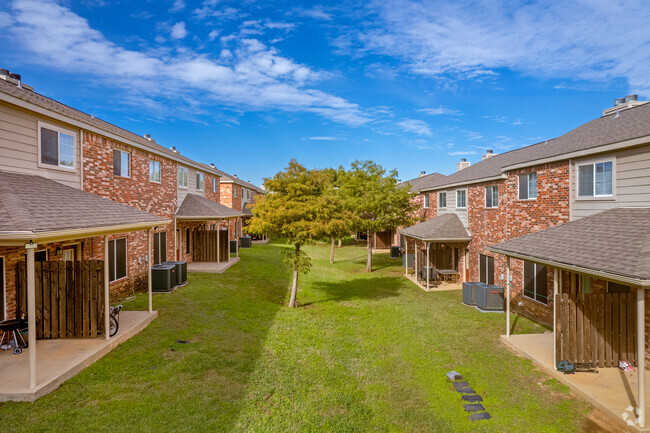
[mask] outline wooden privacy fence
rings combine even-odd
[[[600,367],[618,367],[619,360],[628,361],[636,366],[638,359],[636,343],[636,310],[635,293],[623,293],[621,294],[588,294],[573,296],[568,294],[556,295],[557,308],[556,327],[556,361],[565,360],[572,362],[581,362],[596,363]]]
[[[193,233],[193,262],[207,262],[228,261],[229,253],[228,232],[222,230],[220,234],[217,230],[195,230]],[[219,233],[219,260],[217,260],[217,233]]]
[[[36,338],[42,339],[84,337],[95,337],[104,333],[104,261],[61,261],[35,262],[36,316]],[[27,283],[26,264],[23,262],[18,265],[17,289],[18,293],[18,311],[26,316],[27,305],[26,300]]]

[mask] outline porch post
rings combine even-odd
[[[153,312],[152,303],[152,257],[153,257],[152,252],[152,240],[151,229],[148,229],[146,233],[147,233],[147,253],[149,258],[148,263],[147,269],[148,275],[147,281],[148,289],[148,312],[151,313]]]
[[[408,276],[408,239],[405,235],[404,239],[405,243],[405,253],[404,257],[405,257],[404,261],[405,265],[405,276]]]
[[[242,228],[243,222],[240,216],[239,219],[239,225],[238,223],[239,229],[237,234],[236,232],[236,258],[238,258],[239,246],[239,240],[241,237]]]
[[[109,255],[109,244],[108,235],[104,235],[104,303],[104,313],[105,339],[108,340],[110,339],[110,298]],[[148,256],[149,261],[152,256]]]
[[[554,268],[553,298],[553,360],[554,368],[557,369],[557,363],[556,365],[557,355],[557,341],[556,337],[557,311],[557,296],[559,292],[559,272],[557,268]]]
[[[510,269],[510,257],[506,257],[506,325],[507,327],[506,332],[506,336],[509,337],[510,335],[510,292],[511,288],[510,275],[511,274]]]
[[[221,220],[217,220],[217,271],[219,270],[220,266],[220,224]]]
[[[416,283],[419,283],[418,272],[418,254],[417,239],[415,239],[415,279]]]
[[[175,216],[173,220],[174,222],[174,228],[173,226],[174,232],[174,254],[175,260],[180,260],[179,254],[178,251],[178,244],[177,231],[176,218]]]
[[[28,341],[29,363],[29,384],[30,388],[35,388],[37,384],[36,371],[36,315],[35,302],[36,298],[35,293],[35,256],[34,252],[37,244],[31,242],[25,245],[27,260],[26,264],[27,282],[27,304],[28,326]]]
[[[227,241],[228,247],[228,262],[229,264],[231,260],[230,243],[230,231],[231,219],[228,219],[227,222],[228,222],[227,227],[227,235],[228,243]]]
[[[429,290],[430,269],[430,255],[429,257],[430,243],[426,241],[426,260],[427,264],[426,270],[427,274],[426,277],[426,289]]]
[[[637,329],[638,377],[637,422],[640,427],[645,427],[645,343],[646,334],[645,329],[645,289],[640,286],[637,290]]]

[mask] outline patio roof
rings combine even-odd
[[[650,285],[650,214],[650,208],[615,208],[582,219],[506,241],[489,248],[491,251],[513,257],[536,262],[560,268],[593,275],[633,285]]]
[[[0,171],[0,241],[53,241],[57,239],[63,239],[144,229],[166,224],[171,221],[90,193],[73,188],[39,176]]]
[[[243,216],[243,214],[228,207],[195,194],[187,194],[181,205],[176,213],[176,220],[208,220],[234,218]]]
[[[457,241],[470,241],[471,237],[458,216],[454,213],[445,213],[437,217],[412,226],[400,231],[402,235],[418,239],[424,241],[444,241],[448,242]]]

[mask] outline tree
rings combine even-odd
[[[368,253],[366,272],[372,272],[372,237],[377,232],[394,229],[400,226],[412,224],[411,215],[416,206],[411,202],[413,195],[409,188],[397,187],[397,173],[395,169],[388,173],[379,165],[371,161],[356,161],[351,164],[351,169],[342,177],[340,190],[348,208],[356,217],[354,223],[356,230],[366,232]]]
[[[297,307],[298,274],[309,272],[311,264],[309,256],[300,248],[304,245],[328,236],[337,220],[340,207],[339,199],[331,191],[331,175],[321,170],[308,170],[294,159],[284,171],[279,172],[272,178],[263,180],[269,194],[260,196],[252,209],[253,215],[247,229],[252,233],[260,234],[264,233],[285,238],[293,246],[293,250],[284,250],[284,263],[293,270],[293,281],[289,307]]]
[[[341,237],[348,235],[352,231],[355,224],[356,215],[350,211],[344,202],[344,198],[341,193],[340,186],[345,173],[342,167],[337,170],[330,168],[322,170],[328,178],[330,182],[330,186],[325,193],[331,195],[330,202],[338,206],[334,215],[329,221],[327,230],[328,236],[331,240],[330,263],[334,264],[335,241],[338,237],[339,247],[341,247]]]

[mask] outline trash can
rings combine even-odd
[[[240,238],[240,248],[251,248],[252,245],[251,238],[250,236],[243,236],[241,237]]]
[[[391,246],[390,249],[390,258],[399,258],[401,255],[401,248],[398,246]]]

